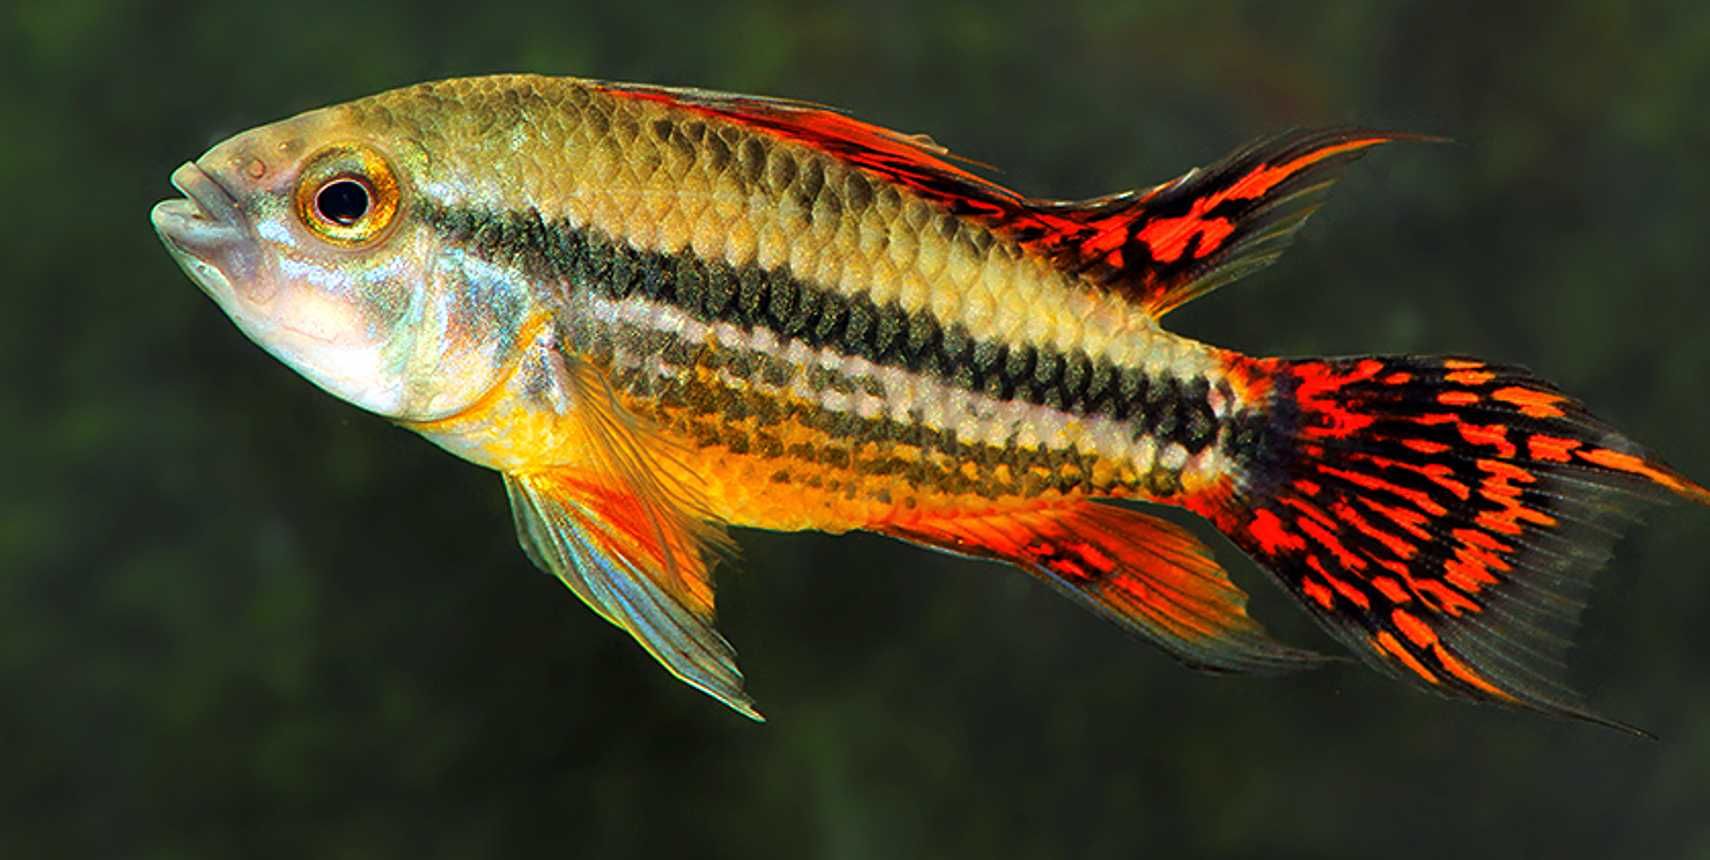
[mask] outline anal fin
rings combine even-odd
[[[581,600],[607,620],[626,631],[673,675],[754,720],[763,720],[744,690],[733,648],[713,626],[713,600],[703,538],[694,534],[691,524],[660,517],[628,489],[564,470],[529,474],[506,474],[505,481],[521,543],[535,564],[564,582]]]
[[[1009,562],[1031,572],[1099,614],[1152,641],[1189,666],[1203,670],[1229,672],[1271,671],[1311,666],[1328,658],[1276,642],[1245,611],[1247,596],[1212,558],[1211,551],[1180,526],[1140,512],[1091,501],[983,513],[921,518],[887,524],[874,530],[914,543],[960,555]]]
[[[756,721],[763,719],[744,690],[732,647],[715,628],[710,557],[731,547],[726,534],[675,462],[674,444],[622,406],[604,374],[590,363],[568,360],[555,351],[544,354],[545,400],[561,410],[567,427],[576,431],[563,464],[506,473],[504,477],[520,542],[534,564],[558,578],[594,611],[624,630],[676,677]]]

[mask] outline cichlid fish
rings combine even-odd
[[[1644,498],[1710,494],[1592,416],[1581,404],[1526,370],[1458,357],[1257,358],[1199,343],[1161,328],[1166,312],[1275,260],[1345,164],[1399,134],[1348,128],[1280,134],[1159,186],[1082,201],[1034,200],[973,174],[928,138],[897,133],[809,103],[692,90],[525,75],[431,82],[300,115],[232,137],[171,175],[184,197],[157,204],[151,220],[172,256],[254,342],[325,390],[501,473],[525,552],[681,679],[758,720],[727,641],[713,628],[712,561],[731,547],[725,528],[876,532],[951,553],[1012,563],[1202,670],[1253,671],[1312,666],[1324,657],[1275,642],[1245,611],[1246,598],[1199,540],[1161,518],[1098,500],[1126,499],[1180,506],[1209,519],[1368,664],[1440,694],[1602,722],[1565,683],[1562,660],[1593,574],[1609,558],[1615,527]]]

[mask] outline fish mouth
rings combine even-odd
[[[171,174],[170,183],[185,196],[160,202],[153,207],[150,218],[156,232],[187,273],[214,299],[223,300],[232,294],[234,275],[240,281],[247,272],[242,264],[255,255],[247,225],[236,200],[219,182],[194,162],[186,162]]]

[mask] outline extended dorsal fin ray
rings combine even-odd
[[[1432,140],[1421,136],[1353,128],[1290,131],[1252,143],[1220,161],[1143,192],[1130,192],[1082,201],[1036,204],[1076,226],[1040,235],[1033,244],[1066,268],[1124,295],[1156,317],[1271,263],[1284,251],[1342,168],[1373,146],[1397,140]]]

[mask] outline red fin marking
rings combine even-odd
[[[1583,461],[1600,467],[1641,477],[1665,488],[1703,503],[1710,504],[1710,491],[1665,467],[1646,461],[1643,457],[1631,453],[1603,448],[1591,448],[1574,452],[1574,456]]]
[[[1142,194],[1126,194],[1075,203],[1037,204],[1067,222],[1022,237],[1028,244],[1093,281],[1126,295],[1156,316],[1264,266],[1280,255],[1317,203],[1317,195],[1334,181],[1336,171],[1371,146],[1418,136],[1358,129],[1328,129],[1288,133],[1256,143],[1203,170],[1196,170]]]
[[[702,537],[673,528],[662,529],[650,516],[647,506],[633,493],[624,488],[565,472],[544,472],[532,479],[556,496],[581,499],[589,510],[598,512],[604,528],[588,530],[589,540],[603,553],[628,556],[642,569],[661,571],[672,570],[672,575],[658,577],[661,586],[695,612],[711,616],[714,599]]]
[[[1319,662],[1319,656],[1277,644],[1245,612],[1246,595],[1228,579],[1205,546],[1179,527],[1141,512],[1084,501],[995,512],[927,516],[882,525],[875,529],[905,540],[954,553],[1011,562],[1035,574],[1092,609],[1153,641],[1177,658],[1195,667],[1217,671],[1251,671],[1289,668]]]
[[[1270,436],[1249,457],[1240,490],[1213,519],[1243,548],[1295,592],[1324,625],[1387,670],[1447,695],[1508,704],[1601,722],[1566,684],[1561,663],[1595,571],[1608,559],[1616,527],[1642,499],[1671,493],[1710,503],[1710,494],[1593,418],[1580,404],[1523,370],[1458,358],[1368,357],[1281,362],[1267,367],[1274,373]]]
[[[1126,216],[1107,218],[1108,225],[1086,242],[1083,251],[1115,251],[1127,243],[1131,232],[1147,247],[1150,257],[1158,263],[1171,264],[1178,262],[1191,242],[1193,259],[1203,259],[1218,249],[1236,230],[1233,218],[1212,215],[1225,202],[1254,200],[1262,197],[1283,181],[1330,156],[1363,148],[1388,140],[1382,136],[1329,145],[1276,166],[1261,163],[1230,185],[1195,198],[1186,214],[1172,217],[1154,217],[1143,222],[1136,231],[1134,222]]]

